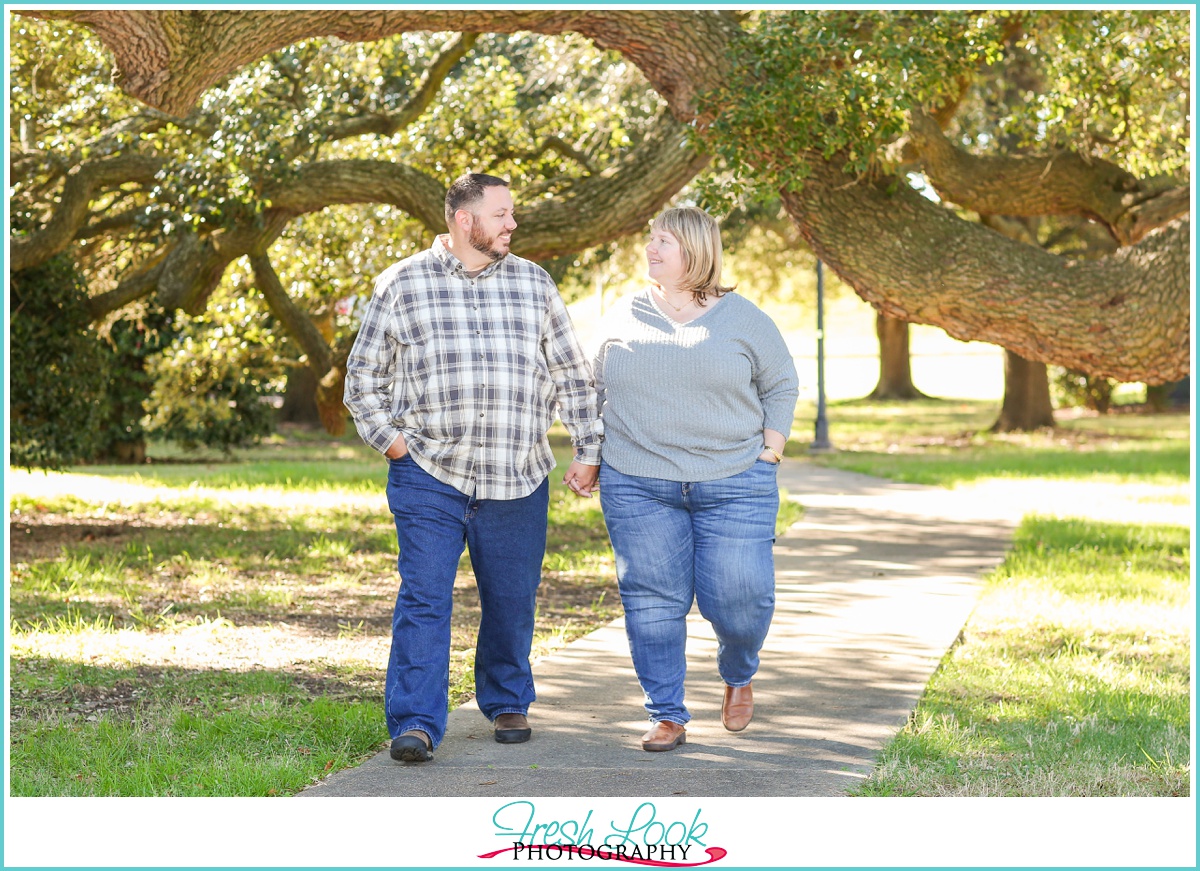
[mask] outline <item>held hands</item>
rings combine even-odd
[[[598,478],[599,467],[582,463],[578,461],[572,461],[562,481],[577,495],[586,498],[591,498],[596,487]]]

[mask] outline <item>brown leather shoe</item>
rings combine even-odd
[[[524,743],[531,738],[531,730],[526,716],[518,713],[508,713],[499,715],[494,722],[494,738],[496,742],[506,744]]]
[[[748,684],[743,687],[725,687],[724,698],[722,709],[722,723],[728,731],[734,732],[743,731],[752,720],[754,709],[752,686]]]
[[[669,751],[685,743],[686,739],[686,731],[683,725],[670,721],[656,721],[648,732],[642,736],[642,746],[645,751],[652,752],[660,752]]]

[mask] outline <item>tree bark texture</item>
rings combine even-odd
[[[879,400],[905,400],[926,398],[925,394],[916,388],[912,380],[909,341],[910,328],[908,322],[876,313],[876,331],[880,350],[879,357],[880,365],[878,383],[867,398]]]
[[[272,314],[283,323],[287,331],[301,347],[308,359],[308,364],[318,379],[324,376],[332,365],[332,355],[328,342],[306,312],[294,304],[283,287],[266,253],[255,253],[250,258],[256,285],[264,297]]]
[[[22,13],[48,19],[68,19],[89,26],[113,52],[123,90],[147,104],[174,115],[185,116],[204,91],[234,71],[272,51],[308,37],[333,36],[350,42],[369,41],[408,31],[536,32],[553,35],[573,30],[591,39],[602,48],[619,50],[644,72],[657,92],[679,113],[690,114],[697,94],[719,84],[720,66],[712,62],[740,32],[736,17],[729,12],[545,10],[504,11],[498,10],[428,11],[416,9],[255,11],[143,10],[42,10]]]
[[[1134,244],[1159,227],[1189,212],[1190,206],[1190,186],[1164,188],[1145,182],[1112,163],[1063,150],[1049,155],[975,156],[955,146],[946,138],[934,117],[915,112],[908,138],[909,144],[919,153],[921,165],[937,192],[946,200],[979,213],[1019,216],[1080,215],[1104,224],[1121,246]]]
[[[1149,234],[1143,241],[1099,260],[1070,260],[1021,244],[957,216],[902,185],[889,192],[884,182],[852,183],[830,163],[814,162],[814,177],[797,193],[783,192],[783,203],[816,254],[864,298],[883,313],[910,321],[938,325],[954,338],[998,344],[1034,361],[1053,363],[1124,381],[1162,382],[1180,378],[1190,369],[1190,217]]]
[[[941,327],[956,338],[997,343],[1032,361],[1049,362],[1121,380],[1156,383],[1178,379],[1190,371],[1190,219],[1179,217],[1186,195],[1142,198],[1118,170],[1034,161],[1011,168],[1025,181],[1068,187],[1078,178],[1099,179],[1103,194],[1096,203],[1082,192],[1045,196],[1028,210],[1065,208],[1111,220],[1106,202],[1115,197],[1139,226],[1122,228],[1120,216],[1110,227],[1132,239],[1152,224],[1142,240],[1098,261],[1073,261],[1017,244],[915,194],[902,180],[856,181],[842,172],[838,156],[774,154],[772,142],[754,143],[765,161],[805,161],[811,170],[801,190],[782,192],[785,208],[815,252],[862,297],[886,315]],[[265,53],[303,38],[325,35],[363,42],[407,30],[563,33],[574,30],[635,63],[682,123],[694,123],[702,136],[707,119],[696,117],[696,97],[725,80],[733,62],[728,51],[743,36],[735,14],[723,11],[526,10],[227,11],[89,9],[29,12],[46,18],[68,18],[91,27],[113,52],[127,92],[166,112],[185,114],[207,86]],[[1004,193],[986,165],[963,166],[962,172],[984,172],[984,182],[953,181],[956,155],[938,152],[948,169],[931,168],[931,182],[981,204]],[[579,209],[555,203],[547,208],[548,225],[563,232]],[[1009,205],[996,204],[995,211],[1014,213]]]
[[[1054,413],[1050,395],[1047,368],[1045,364],[1026,360],[1010,350],[1005,349],[1005,385],[1003,402],[998,419],[989,430],[993,432],[1026,432],[1055,425]]]
[[[709,162],[708,156],[696,152],[687,142],[686,126],[664,114],[651,135],[616,164],[596,174],[575,179],[553,198],[521,202],[521,191],[513,191],[520,206],[519,230],[513,236],[513,251],[529,259],[540,260],[580,251],[645,229],[649,220]],[[441,182],[415,168],[392,162],[364,160],[321,161],[301,168],[267,187],[263,198],[274,207],[296,215],[338,204],[365,203],[391,203],[416,218],[432,233],[445,233],[444,205],[445,189]]]

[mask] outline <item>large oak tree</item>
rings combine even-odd
[[[543,10],[198,11],[92,9],[28,13],[85,24],[111,49],[123,89],[165,115],[188,118],[208,88],[272,50],[318,35],[359,42],[408,31],[578,33],[632,61],[668,105],[672,116],[643,146],[651,161],[630,160],[627,173],[589,175],[544,201],[526,223],[527,253],[544,257],[634,229],[665,199],[664,175],[685,182],[705,161],[683,139],[684,127],[695,133],[694,147],[717,155],[743,179],[776,191],[814,252],[883,314],[941,327],[957,338],[998,343],[1024,357],[1119,379],[1156,383],[1179,378],[1190,370],[1190,194],[1185,159],[1157,166],[1121,166],[1121,142],[1155,134],[1173,141],[1174,153],[1186,153],[1187,49],[1186,12],[775,12]],[[231,259],[251,254],[265,284],[264,247],[294,215],[336,202],[387,201],[425,220],[434,220],[438,190],[406,167],[371,167],[350,161],[304,169],[301,184],[263,188],[266,208],[252,227],[221,227],[206,235],[181,233],[156,261],[130,274],[101,305],[118,305],[153,286],[165,303],[195,308]],[[1014,41],[1067,46],[1078,73],[1032,109],[1028,147],[1019,153],[989,154],[985,143],[946,136],[947,123],[982,67],[995,62]],[[84,231],[85,204],[121,176],[138,179],[154,167],[97,155],[74,166],[52,216],[13,241],[14,261],[30,264]],[[1121,247],[1102,259],[1077,259],[1021,244],[972,220],[974,214],[1017,216],[1079,215],[1103,228]],[[1139,111],[1142,92],[1155,89],[1168,109],[1153,118]],[[904,171],[920,169],[938,197],[924,197],[903,180]]]

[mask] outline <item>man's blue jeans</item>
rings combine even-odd
[[[686,618],[694,599],[704,617],[713,625],[718,641],[717,665],[725,684],[736,687],[750,683],[759,666],[759,653],[774,615],[775,581],[772,547],[779,500],[775,465],[759,460],[746,472],[713,481],[686,483],[626,475],[603,462],[599,473],[601,502],[615,556],[617,576],[633,663],[645,696],[650,719],[686,724],[691,718],[684,704]]]
[[[465,545],[469,551],[481,602],[481,617],[474,662],[476,698],[481,711],[490,721],[505,713],[526,713],[535,696],[529,657],[534,626],[535,602],[545,548],[549,486],[546,480],[530,495],[517,500],[479,500],[439,481],[406,456],[390,462],[387,495],[395,521],[399,546],[398,567],[401,581],[394,611],[392,643],[385,684],[385,710],[390,737],[415,729],[426,732],[436,749],[445,734],[448,702],[452,596],[457,567]]]

